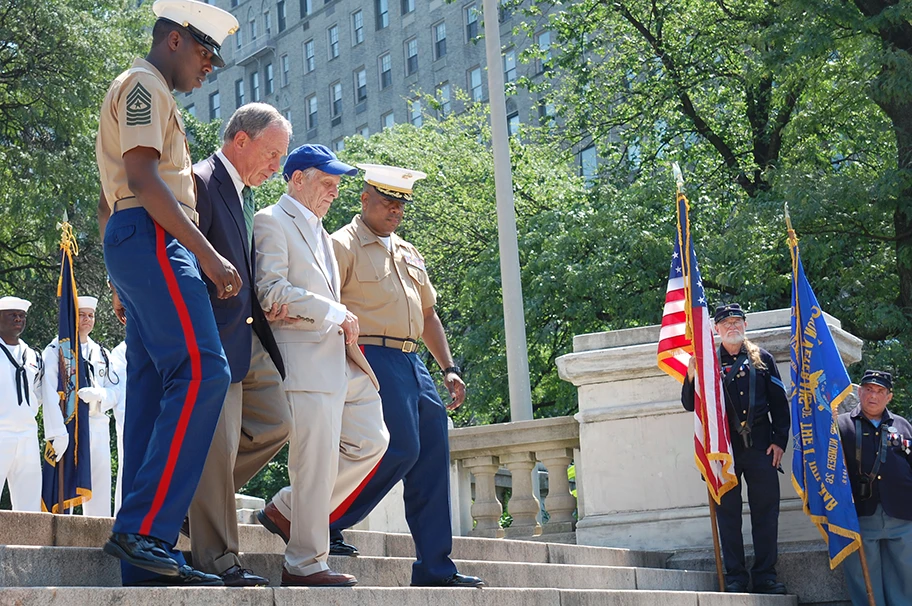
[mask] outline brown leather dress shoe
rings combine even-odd
[[[290,522],[278,509],[271,501],[263,510],[257,511],[256,516],[261,525],[274,534],[278,535],[287,544],[289,540],[290,532]]]
[[[283,568],[282,577],[282,586],[325,587],[339,587],[354,586],[359,581],[352,575],[338,573],[331,570],[326,570],[306,576],[293,575]]]

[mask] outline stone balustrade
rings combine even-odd
[[[449,432],[450,454],[455,470],[453,497],[454,503],[454,534],[484,537],[528,538],[543,535],[552,536],[573,531],[573,513],[577,508],[576,498],[571,494],[566,470],[577,457],[579,445],[579,424],[573,417],[554,418],[454,429]],[[501,467],[506,467],[512,475],[512,488],[507,510],[514,520],[509,528],[502,529],[499,522],[504,509],[496,494],[495,477]],[[549,488],[543,507],[548,513],[548,521],[542,525],[538,520],[542,505],[536,495],[538,473],[536,468],[539,462],[548,470]],[[471,494],[469,473],[475,478],[474,503]]]

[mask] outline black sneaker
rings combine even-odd
[[[162,575],[158,577],[128,585],[128,586],[145,587],[168,587],[172,586],[183,587],[222,586],[224,585],[222,578],[217,575],[213,575],[194,569],[188,565],[180,565],[177,576],[168,576]]]

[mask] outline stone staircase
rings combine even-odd
[[[670,553],[637,551],[542,542],[456,537],[453,556],[461,572],[484,577],[488,587],[480,589],[433,589],[408,587],[414,548],[409,535],[350,530],[345,536],[363,553],[359,558],[331,558],[331,568],[357,575],[361,584],[354,588],[154,588],[119,588],[119,562],[100,550],[110,531],[112,519],[0,511],[0,606],[76,606],[141,605],[300,606],[368,604],[374,606],[452,605],[469,606],[584,606],[593,605],[648,606],[795,606],[796,596],[767,596],[717,593],[714,572],[667,569]],[[260,526],[245,524],[239,526],[243,565],[278,582],[281,575],[283,543]],[[179,547],[189,549],[184,538]]]

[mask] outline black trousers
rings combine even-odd
[[[745,560],[742,532],[742,484],[746,481],[755,557],[750,574],[754,583],[776,578],[775,566],[777,559],[777,543],[780,494],[778,472],[772,465],[772,456],[751,447],[735,453],[735,471],[739,478],[739,484],[724,495],[717,510],[717,517],[723,559],[726,571],[726,582],[739,581],[747,585],[749,578]]]

